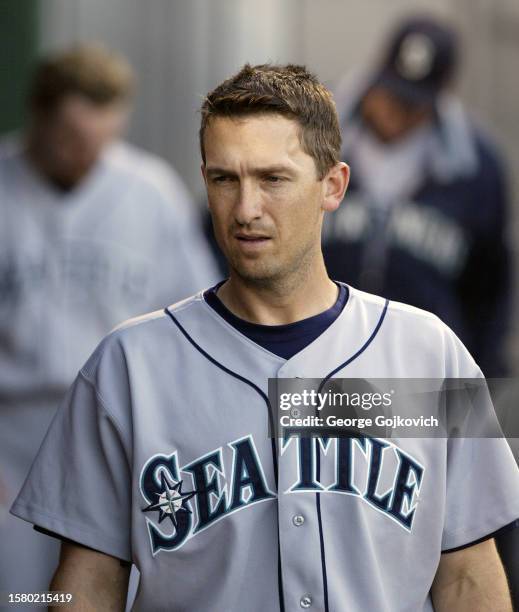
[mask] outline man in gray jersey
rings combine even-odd
[[[268,378],[478,378],[481,372],[457,337],[434,315],[330,281],[323,262],[320,240],[323,216],[336,210],[346,191],[350,169],[339,160],[340,134],[331,94],[301,66],[246,66],[210,93],[203,104],[201,133],[202,167],[216,237],[230,265],[230,279],[161,311],[125,323],[104,339],[84,366],[55,418],[12,512],[65,540],[52,589],[74,593],[74,609],[123,609],[130,562],[138,567],[141,578],[134,609],[255,612],[287,610],[398,612],[436,611],[511,611],[506,579],[491,536],[519,518],[519,470],[503,439],[464,439],[296,438],[269,439],[270,403],[266,392]]]
[[[199,230],[192,202],[180,178],[164,161],[118,140],[127,120],[134,79],[127,61],[99,46],[82,46],[44,58],[36,68],[29,97],[29,122],[24,135],[1,142],[0,149],[0,592],[46,588],[59,559],[58,543],[8,515],[8,510],[24,479],[56,409],[81,366],[100,339],[121,321],[187,296],[216,279],[215,266]]]

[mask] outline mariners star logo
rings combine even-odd
[[[183,481],[180,480],[171,486],[169,483],[163,471],[161,474],[161,489],[157,492],[153,493],[157,498],[155,503],[152,503],[142,510],[144,512],[159,511],[159,517],[158,522],[161,523],[168,517],[176,529],[178,525],[177,518],[177,514],[183,513],[192,514],[191,510],[185,503],[196,495],[196,491],[182,492],[182,487]]]

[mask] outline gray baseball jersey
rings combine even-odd
[[[42,399],[48,393],[61,398],[96,345],[114,326],[124,320],[167,305],[186,297],[217,280],[216,266],[193,214],[194,204],[178,175],[160,159],[122,142],[109,148],[83,184],[70,193],[62,193],[43,180],[27,162],[19,144],[7,141],[0,146],[0,342],[0,396],[18,398],[32,395]]]
[[[58,544],[8,515],[8,509],[19,490],[56,409],[81,366],[100,340],[120,321],[166,305],[189,295],[217,279],[216,267],[193,213],[194,205],[180,179],[170,167],[154,156],[123,143],[110,147],[85,181],[71,193],[61,193],[45,182],[27,162],[18,141],[2,141],[0,148],[0,539],[0,591],[22,591],[43,589],[58,559]]]
[[[176,610],[256,612],[283,610],[410,612],[433,610],[429,592],[442,552],[479,540],[519,517],[519,473],[506,441],[499,439],[384,439],[373,438],[316,440],[289,438],[276,446],[268,437],[267,378],[304,377],[446,378],[480,376],[478,368],[454,334],[433,315],[351,289],[349,300],[341,314],[320,337],[287,361],[278,357],[244,337],[206,304],[202,293],[159,312],[129,322],[108,335],[84,366],[54,420],[28,478],[12,510],[14,514],[78,542],[136,564],[142,574],[134,610]]]

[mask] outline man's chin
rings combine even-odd
[[[276,280],[279,276],[279,271],[278,267],[267,265],[266,262],[262,262],[256,261],[257,262],[252,262],[242,263],[244,262],[234,263],[231,267],[237,276],[247,282],[252,283],[264,284]]]

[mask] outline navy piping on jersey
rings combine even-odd
[[[268,397],[259,387],[249,380],[220,363],[210,355],[193,339],[176,318],[166,307],[164,311],[170,318],[185,337],[202,355],[217,367],[231,376],[248,385],[260,395],[267,405],[267,409],[271,431],[274,432],[272,408]],[[278,583],[280,607],[280,611],[284,612],[284,593],[282,583],[280,544],[278,538]],[[278,489],[278,475],[277,452],[275,439],[271,438],[272,447],[272,451],[276,489]]]
[[[263,399],[266,403],[271,427],[273,424],[272,408],[267,396],[259,387],[249,380],[220,363],[210,355],[193,339],[176,318],[166,307],[164,311],[170,318],[185,337],[200,353],[212,363],[223,371],[246,384],[256,391]],[[359,350],[351,357],[329,373],[323,380],[320,385],[319,390],[321,390],[325,383],[337,372],[348,365],[362,354],[374,339],[381,327],[387,311],[389,300],[386,300],[382,313],[376,326],[369,338]],[[319,492],[316,495],[316,505],[320,542],[323,579],[323,590],[324,596],[325,612],[329,612],[327,581],[327,571],[326,567],[324,537],[321,514],[320,497]],[[278,540],[278,578],[280,605],[281,612],[284,612],[284,607],[281,568],[280,549]],[[276,487],[278,486],[278,471],[276,447],[274,439],[272,437],[273,462],[274,460]],[[320,473],[320,461],[316,466]]]
[[[215,365],[222,370],[253,388],[263,399],[267,404],[270,407],[268,396],[254,383],[237,373],[231,370],[219,362],[205,351],[189,334],[171,312],[166,308],[164,311],[171,319],[190,343],[206,358]]]
[[[321,382],[317,392],[321,392],[325,384],[332,376],[355,360],[367,349],[378,333],[386,316],[389,300],[386,300],[382,312],[376,325],[371,335],[360,349],[351,357],[329,373]],[[325,548],[321,512],[320,493],[316,493],[316,508],[318,520],[320,545],[321,549],[321,556],[323,580],[324,608],[325,612],[329,612],[326,560]],[[320,476],[320,455],[318,451],[318,439],[315,440],[316,448],[316,477],[319,482]]]
[[[446,549],[441,551],[442,554],[447,554],[461,550],[483,542],[492,538],[494,538],[514,529],[519,528],[519,518],[502,527],[497,530],[482,537],[478,539],[454,548]]]
[[[336,283],[339,290],[337,298],[332,306],[324,311],[304,319],[283,325],[265,325],[251,322],[238,317],[226,307],[217,295],[218,290],[222,285],[223,281],[205,291],[203,295],[205,301],[217,314],[243,335],[270,352],[284,359],[289,359],[301,351],[322,335],[327,328],[333,324],[347,304],[349,297],[349,288],[343,284]]]
[[[329,612],[327,577],[327,572],[325,554],[325,549],[321,510],[321,501],[320,494],[316,493],[316,506],[318,522],[320,547],[321,553],[321,560],[323,580],[324,611],[325,612]],[[316,447],[316,470],[319,479],[320,473],[320,462],[319,443],[317,437],[314,442]]]
[[[365,351],[374,339],[378,333],[381,327],[386,315],[389,303],[389,299],[386,299],[383,310],[381,314],[378,322],[371,335],[360,349],[352,356],[329,373],[321,382],[319,387],[318,392],[322,391],[322,389],[326,383],[332,376],[355,360],[357,358]]]
[[[171,319],[186,338],[200,353],[216,366],[231,376],[239,380],[254,389],[262,398],[266,402],[271,431],[274,431],[274,427],[272,409],[268,396],[254,383],[237,373],[231,370],[219,362],[205,351],[201,346],[197,344],[172,313],[165,307],[164,311]],[[274,463],[276,479],[276,486],[277,484],[277,457],[274,457]]]

